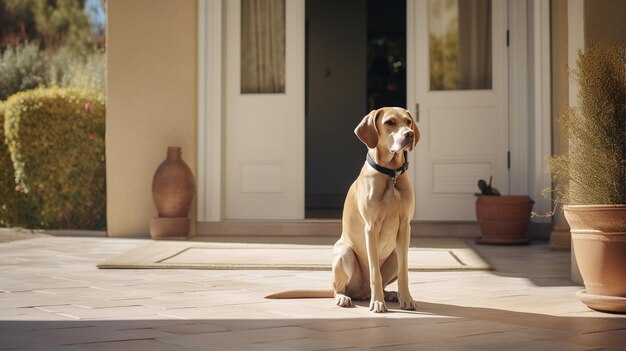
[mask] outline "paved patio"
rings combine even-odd
[[[388,304],[392,312],[385,314],[371,314],[365,301],[350,309],[334,307],[331,299],[289,300],[266,300],[262,297],[271,292],[297,288],[327,289],[331,272],[270,271],[145,270],[97,270],[96,263],[124,251],[146,244],[148,239],[125,239],[42,236],[19,240],[29,235],[0,230],[0,254],[0,349],[61,350],[354,350],[362,349],[407,350],[626,350],[626,317],[591,311],[576,299],[575,292],[581,288],[569,282],[569,253],[549,251],[545,242],[515,247],[476,246],[477,250],[497,268],[493,272],[410,272],[411,291],[419,303],[419,312],[400,311],[396,303]]]

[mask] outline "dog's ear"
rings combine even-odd
[[[412,124],[411,124],[413,132],[414,132],[414,140],[412,148],[411,146],[411,151],[417,144],[420,138],[420,134],[419,130],[417,126],[417,123],[415,119],[411,114],[409,110],[406,110],[407,114],[408,114],[412,121]]]
[[[372,110],[369,114],[364,117],[360,123],[356,128],[354,132],[361,141],[366,144],[368,148],[375,148],[378,143],[378,131],[376,125],[376,120],[379,113],[382,109],[377,110]]]

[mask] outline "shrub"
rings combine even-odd
[[[28,207],[33,208],[34,220],[24,226],[35,228],[62,228],[99,229],[104,228],[105,218],[105,156],[104,151],[105,119],[105,103],[103,94],[75,88],[48,88],[21,92],[10,97],[5,103],[5,133],[15,172],[15,180],[19,191],[28,201]]]
[[[29,208],[27,199],[25,194],[18,192],[16,186],[13,166],[10,153],[5,143],[4,130],[4,103],[0,100],[0,227],[13,227],[24,226],[28,223],[32,222],[33,218],[33,209]]]
[[[38,44],[29,43],[7,48],[0,57],[0,100],[4,100],[16,92],[35,88],[47,84],[48,70],[45,56],[39,49]]]
[[[77,53],[64,48],[53,55],[40,50],[38,45],[33,43],[27,43],[12,47],[8,47],[0,56],[0,100],[4,100],[15,93],[40,87],[77,87],[105,93],[106,71],[105,54],[104,50],[98,49],[84,53]]]
[[[578,53],[577,68],[573,73],[580,86],[578,106],[566,112],[560,120],[564,133],[568,137],[569,149],[565,154],[550,158],[550,165],[554,178],[560,186],[557,191],[563,203],[572,205],[611,204],[626,204],[626,64],[624,48],[616,46],[602,48],[592,46]]]
[[[78,87],[100,92],[105,93],[106,70],[106,65],[105,61],[106,57],[104,50],[97,50],[97,49],[84,55],[77,54],[68,50],[62,50],[52,57],[49,62],[49,85],[65,87]]]
[[[4,132],[4,128],[0,128],[0,226],[12,226],[15,221],[14,217],[15,213],[15,186],[12,162],[7,148],[5,144]],[[3,102],[0,102],[0,127],[3,126],[4,116]]]

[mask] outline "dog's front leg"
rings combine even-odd
[[[378,250],[378,242],[381,228],[379,224],[371,224],[367,223],[365,229],[365,236],[369,267],[371,297],[370,304],[370,310],[376,313],[387,312],[387,310],[384,299],[384,295]]]
[[[403,310],[417,310],[417,304],[413,299],[409,290],[408,273],[408,252],[410,241],[410,224],[408,220],[400,225],[397,241],[398,269],[398,299],[400,306]]]

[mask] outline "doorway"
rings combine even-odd
[[[306,141],[305,162],[305,215],[306,219],[340,218],[346,193],[359,172],[365,158],[366,149],[353,133],[354,128],[370,110],[385,106],[406,106],[406,0],[387,1],[379,0],[346,0],[339,2],[331,0],[306,0],[306,95],[305,109],[306,113],[305,130]]]
[[[260,1],[272,15],[249,21],[243,17],[254,0],[226,1],[225,52],[223,144],[223,220],[297,220],[305,218],[340,218],[345,195],[364,162],[366,148],[352,133],[356,125],[370,109],[386,105],[406,106],[416,116],[421,132],[420,143],[410,157],[416,200],[414,219],[426,221],[474,221],[475,182],[494,176],[494,186],[508,193],[508,88],[506,34],[507,22],[507,2],[484,0],[419,0],[388,2],[349,0],[338,2],[327,0],[284,0]],[[250,73],[261,71],[285,82],[275,91],[249,91],[242,86]],[[243,56],[251,50],[249,45],[275,49],[279,64],[267,66]],[[478,86],[462,84],[465,72],[484,72]],[[282,45],[259,45],[257,36],[244,33],[267,33],[263,38]],[[437,85],[443,68],[452,85]],[[437,58],[456,57],[450,66],[447,60],[441,65]],[[440,50],[451,48],[455,55],[448,55]],[[441,36],[454,45],[441,45]],[[465,69],[477,65],[485,69]],[[273,69],[258,71],[261,66]],[[476,39],[485,45],[474,45]],[[445,3],[452,8],[438,6]]]

